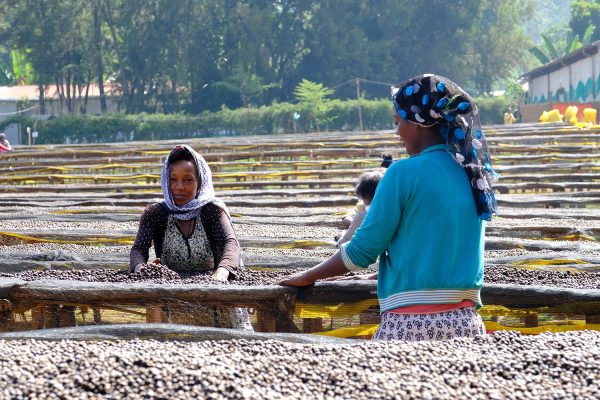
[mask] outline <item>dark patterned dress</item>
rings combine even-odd
[[[154,244],[156,256],[161,259],[161,263],[177,272],[211,272],[220,267],[226,268],[234,276],[241,268],[239,244],[228,216],[221,208],[213,204],[206,204],[196,219],[194,228],[190,236],[185,238],[177,225],[176,219],[159,203],[147,208],[142,215],[137,236],[130,255],[130,267],[133,271],[136,265],[148,262],[150,245]],[[188,304],[163,306],[169,322],[194,325],[252,330],[247,310],[242,308],[195,305]]]
[[[169,215],[162,247],[162,253],[161,262],[166,265],[171,269],[178,272],[207,271],[214,269],[214,257],[210,242],[202,224],[196,223],[190,238],[185,238],[177,225],[176,220],[173,216]]]

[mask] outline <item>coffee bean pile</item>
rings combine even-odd
[[[189,342],[161,342],[149,340],[87,342],[66,340],[53,342],[32,340],[0,341],[0,375],[5,384],[0,386],[0,398],[15,399],[35,398],[112,399],[188,399],[196,398],[223,399],[279,398],[294,399],[316,398],[365,399],[415,398],[424,399],[487,398],[489,399],[564,398],[600,398],[600,332],[584,331],[528,336],[504,331],[472,339],[457,339],[445,342],[394,343],[372,342],[349,342],[345,344],[298,344],[275,341],[258,342],[246,340]]]
[[[573,288],[600,289],[600,273],[576,273],[569,271],[558,271],[532,270],[494,265],[495,266],[486,266],[484,281],[490,283],[514,284],[519,285],[534,285],[558,287]]]
[[[240,271],[227,282],[219,282],[212,279],[212,271],[199,273],[181,272],[175,272],[162,265],[147,264],[148,267],[140,272],[132,273],[128,271],[104,269],[82,270],[59,270],[27,271],[13,275],[0,273],[0,276],[14,277],[28,281],[46,279],[69,280],[92,282],[134,283],[139,282],[156,283],[215,284],[262,285],[275,284],[282,279],[303,269],[296,269],[281,271],[262,271],[244,270]],[[539,285],[557,287],[574,288],[600,289],[600,273],[578,273],[555,271],[529,270],[491,265],[485,269],[485,282],[522,285]]]
[[[194,272],[176,272],[164,266],[148,263],[143,270],[135,273],[123,270],[100,269],[84,270],[57,270],[27,271],[15,274],[4,274],[0,276],[13,277],[27,281],[44,280],[64,280],[94,282],[129,283],[137,283],[141,282],[152,283],[191,284],[227,284],[250,285],[261,285],[276,284],[280,279],[301,270],[271,271],[259,271],[241,270],[227,282],[216,281],[212,277],[214,271],[192,273]]]
[[[131,272],[127,270],[98,269],[82,270],[57,270],[27,271],[12,275],[16,278],[27,281],[44,280],[48,279],[57,280],[69,280],[74,281],[97,282],[126,283],[146,282],[149,283],[181,283],[182,279],[178,273],[164,266],[148,263],[146,267],[139,272]]]

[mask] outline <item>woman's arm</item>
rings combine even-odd
[[[130,251],[130,260],[129,265],[130,271],[135,271],[137,266],[147,263],[149,256],[149,250],[157,230],[159,229],[161,224],[164,225],[164,216],[161,215],[159,205],[153,205],[145,209],[141,216],[138,231],[133,245]],[[156,257],[160,257],[159,253]]]
[[[340,245],[340,254],[346,268],[351,271],[362,271],[375,262],[378,256],[386,250],[394,236],[398,231],[402,217],[402,211],[407,201],[407,197],[411,190],[411,179],[403,170],[403,163],[397,161],[387,170],[377,188],[369,209],[364,219],[349,242]]]
[[[349,271],[362,271],[369,267],[387,247],[400,223],[402,205],[404,201],[400,186],[400,179],[396,177],[398,167],[391,166],[384,176],[377,189],[373,200],[363,222],[357,230],[351,241],[342,245],[340,251],[324,262],[304,272],[293,275],[279,282],[280,285],[299,286],[308,286],[317,280],[345,274]],[[375,275],[369,277],[374,280]]]
[[[217,271],[216,275],[224,276],[224,272],[219,272],[220,269],[225,269],[231,274],[235,275],[240,268],[240,254],[241,250],[230,219],[225,211],[217,205],[211,203],[204,206],[200,215],[202,223],[212,248]],[[216,280],[219,277],[215,276]]]
[[[308,270],[293,275],[278,282],[281,285],[302,287],[311,285],[318,280],[328,278],[345,274],[347,271],[338,252],[325,261]]]

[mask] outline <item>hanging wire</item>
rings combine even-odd
[[[26,112],[39,107],[40,106],[36,105],[26,109],[20,110],[14,112],[4,113],[0,113],[0,116],[3,116],[14,115]]]
[[[380,81],[370,80],[362,78],[356,78],[363,82],[374,84],[384,85],[387,86],[391,86],[395,85],[394,83],[384,82]]]

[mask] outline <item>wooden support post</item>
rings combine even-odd
[[[44,328],[55,328],[60,326],[60,307],[57,305],[51,304],[53,305],[47,305],[43,307]]]
[[[146,323],[162,323],[167,322],[167,316],[163,309],[161,305],[147,305],[146,308]]]
[[[538,327],[539,325],[538,315],[537,313],[535,314],[530,314],[525,316],[524,319],[524,327]]]
[[[62,306],[58,312],[59,316],[59,327],[66,327],[77,326],[75,315],[75,306]]]
[[[586,314],[585,316],[586,320],[586,324],[600,324],[600,314],[590,315]]]
[[[12,331],[14,324],[14,314],[12,311],[12,305],[10,301],[5,299],[0,299],[0,332]]]
[[[257,331],[262,332],[276,332],[276,314],[273,310],[273,308],[268,308],[264,306],[260,306],[262,307],[257,307],[256,311],[257,317]]]
[[[322,332],[323,330],[323,319],[321,318],[303,318],[302,321],[303,332],[305,333],[309,333]]]
[[[379,311],[379,307],[370,307],[369,309],[359,314],[359,321],[361,325],[364,324],[380,324],[381,322],[381,316]]]
[[[32,329],[43,329],[44,327],[44,317],[43,306],[36,306],[31,309],[32,319],[31,326],[32,324]]]
[[[98,307],[94,307],[92,308],[93,312],[93,317],[94,323],[99,324],[102,322],[101,313],[99,308]]]

